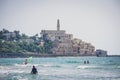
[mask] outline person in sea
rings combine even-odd
[[[89,60],[87,60],[87,64],[89,64]]]
[[[32,74],[37,74],[38,72],[35,66],[33,64],[33,67],[31,73]]]
[[[89,64],[89,60],[85,61],[84,60],[84,64]]]
[[[84,64],[86,64],[86,61],[84,61]]]
[[[26,65],[28,63],[27,60],[26,58],[24,64]]]

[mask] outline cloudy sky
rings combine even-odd
[[[83,40],[92,44],[97,48],[95,49],[100,49],[107,50],[108,52],[108,54],[119,54],[120,56],[120,0],[0,0],[0,30],[2,30],[4,28],[9,30],[10,31],[18,30],[22,33],[24,33],[30,36],[35,34],[37,33],[39,34],[42,29],[49,30],[56,30],[57,19],[60,19],[60,23],[61,27],[62,30],[66,30],[66,34],[67,33],[73,34],[74,38],[78,38]]]

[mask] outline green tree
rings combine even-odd
[[[0,39],[1,39],[5,40],[5,36],[4,36],[2,31],[0,31]]]

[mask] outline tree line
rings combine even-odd
[[[25,34],[20,34],[20,31],[16,31],[16,30],[12,32],[11,32],[8,30],[6,29],[4,29],[0,31],[0,52],[3,53],[23,53],[30,52],[42,54],[47,53],[51,53],[50,49],[52,48],[52,42],[49,40],[47,40],[43,38],[38,36],[38,34],[36,34],[32,36],[28,36]],[[41,47],[40,43],[42,42],[44,43]]]

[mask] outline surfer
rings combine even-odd
[[[28,63],[27,60],[26,58],[24,64],[26,65]]]
[[[33,66],[31,73],[32,74],[37,74],[38,72],[34,65]]]
[[[29,57],[25,59],[24,63],[25,65],[31,62],[32,61],[32,57]]]

